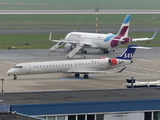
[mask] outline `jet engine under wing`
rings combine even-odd
[[[154,39],[157,33],[157,30],[151,38],[136,38],[132,39],[133,42],[140,41],[150,40]]]

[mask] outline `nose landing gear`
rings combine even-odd
[[[13,79],[16,80],[17,78],[17,76],[15,74]]]

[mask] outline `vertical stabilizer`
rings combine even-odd
[[[130,20],[131,16],[130,15],[126,15],[126,16],[123,22],[119,31],[117,35],[120,36],[128,37],[129,28]]]
[[[120,59],[128,59],[128,60],[132,59],[132,58],[134,54],[136,49],[152,49],[148,47],[144,47],[136,45],[129,45],[126,49],[121,56],[115,58]]]

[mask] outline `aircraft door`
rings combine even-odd
[[[30,72],[30,68],[29,64],[24,64],[24,70],[27,74],[28,73]]]

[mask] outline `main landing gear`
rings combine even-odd
[[[87,50],[81,50],[81,54],[87,54]]]
[[[89,78],[89,75],[88,74],[84,74],[84,78],[87,79]],[[75,73],[75,77],[78,77],[76,78],[80,77],[80,74],[79,73]]]
[[[109,50],[104,48],[103,50],[102,48],[102,52],[105,54],[109,54]]]

